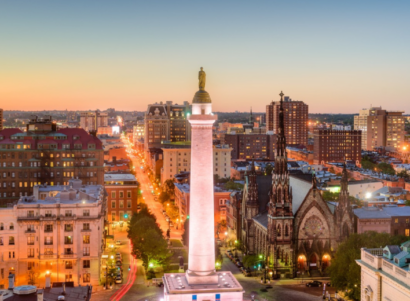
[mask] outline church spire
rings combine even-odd
[[[282,91],[281,91],[280,95],[281,99],[280,98],[279,120],[279,124],[277,136],[275,166],[275,173],[278,174],[283,174],[287,172],[287,165],[286,142],[285,131],[284,120],[283,97],[284,95]]]
[[[348,191],[348,173],[346,167],[346,163],[344,163],[343,168],[341,181],[341,185],[340,192],[343,193],[347,193]]]
[[[249,124],[253,125],[253,120],[252,107],[250,109]]]

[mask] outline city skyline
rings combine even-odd
[[[183,1],[176,3],[141,3],[130,1],[111,3],[107,1],[91,2],[54,2],[32,3],[25,0],[0,4],[0,34],[3,44],[0,54],[0,82],[0,97],[4,110],[30,110],[53,109],[83,110],[114,107],[118,110],[144,111],[149,103],[171,100],[182,105],[183,101],[192,102],[191,90],[197,85],[195,75],[201,65],[210,76],[206,89],[212,93],[215,111],[248,111],[251,104],[254,112],[264,112],[266,105],[279,99],[278,94],[281,90],[294,100],[301,100],[308,104],[311,113],[357,113],[360,109],[378,105],[388,110],[403,110],[408,112],[410,108],[410,90],[408,84],[410,62],[407,55],[410,49],[410,42],[405,39],[410,22],[406,16],[410,4],[402,0],[391,3],[363,1],[359,4],[352,1],[337,4],[320,1],[308,4],[301,1],[293,1],[285,3],[261,1],[257,3],[210,2],[205,5]]]

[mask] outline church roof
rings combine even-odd
[[[271,175],[261,175],[256,177],[256,181],[258,185],[258,192],[259,208],[259,212],[264,212],[267,210],[267,206],[269,202],[269,193],[271,186],[272,182],[272,178]]]
[[[267,229],[268,225],[268,214],[269,213],[265,212],[264,213],[256,215],[253,219],[254,221],[266,229]]]

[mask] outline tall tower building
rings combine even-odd
[[[362,150],[373,150],[376,148],[384,148],[389,151],[393,151],[404,145],[405,123],[404,117],[402,111],[388,111],[384,110],[380,107],[371,107],[373,108],[361,110],[359,116],[354,116],[354,130],[362,130]]]
[[[283,93],[280,92],[281,99],[279,103],[277,145],[274,172],[272,178],[272,184],[270,196],[268,219],[268,237],[271,247],[270,253],[271,257],[270,262],[273,266],[276,275],[281,269],[285,269],[292,264],[293,252],[293,246],[292,239],[293,233],[293,228],[292,193],[289,181],[289,173],[287,164],[287,160],[285,126]]]
[[[300,145],[307,146],[308,136],[308,130],[307,126],[308,118],[308,106],[302,101],[294,101],[287,96],[285,96],[282,104],[284,121],[284,134],[288,145],[293,145],[295,146]],[[279,116],[281,104],[279,101],[273,102],[266,106],[266,131],[272,131],[277,135],[279,128]]]
[[[212,127],[217,117],[212,114],[212,105],[210,95],[204,90],[206,77],[205,72],[201,69],[199,76],[199,90],[194,97],[192,107],[192,114],[188,119],[191,126],[191,174],[189,236],[188,269],[185,274],[164,274],[164,297],[165,301],[194,300],[202,301],[209,300],[243,300],[243,289],[230,272],[216,272],[215,267],[214,208],[213,161]]]

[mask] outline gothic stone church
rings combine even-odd
[[[247,173],[242,202],[242,240],[246,254],[263,254],[269,268],[276,276],[283,275],[282,277],[295,277],[299,275],[323,275],[330,264],[338,244],[354,231],[354,215],[349,200],[347,171],[345,167],[342,175],[340,196],[337,206],[324,201],[320,192],[316,186],[316,179],[314,175],[290,175],[287,164],[286,141],[284,133],[283,110],[283,95],[281,92],[281,103],[279,115],[279,129],[277,135],[277,146],[275,160],[275,170],[270,180],[270,176],[257,176],[253,162]],[[312,182],[306,182],[306,177],[310,178]]]

